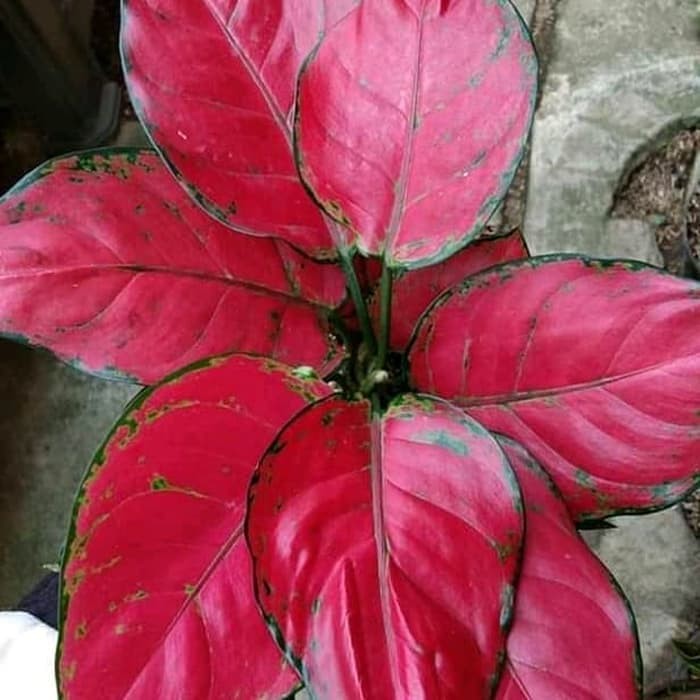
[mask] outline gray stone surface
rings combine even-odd
[[[647,221],[624,219],[609,219],[604,222],[603,234],[591,253],[605,257],[615,257],[641,260],[660,267],[663,267],[663,258],[657,244],[655,234],[655,227]]]
[[[529,23],[531,20],[535,10],[536,2],[535,0],[513,0],[513,3],[525,20]]]
[[[137,120],[130,120],[122,123],[114,139],[112,145],[120,147],[147,147],[151,145],[145,132]]]
[[[45,574],[41,565],[58,562],[72,503],[78,483],[94,452],[134,391],[133,386],[91,378],[58,362],[48,354],[0,340],[0,607],[10,606]]]
[[[625,591],[636,613],[645,667],[646,689],[648,693],[664,688],[674,667],[675,656],[670,639],[689,637],[700,612],[700,554],[697,543],[678,508],[642,517],[626,517],[614,519],[618,529],[604,532],[595,548],[600,557],[611,570]]]
[[[561,251],[615,254],[612,244],[608,242],[605,224],[618,180],[635,153],[663,130],[683,118],[700,117],[700,45],[698,41],[698,9],[695,0],[560,0],[555,39],[547,79],[533,133],[531,170],[525,232],[534,254]]]

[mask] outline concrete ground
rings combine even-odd
[[[529,164],[509,197],[504,215],[510,223],[524,218],[524,231],[533,252],[574,251],[597,255],[612,255],[658,261],[651,227],[645,222],[610,222],[608,216],[617,184],[630,165],[664,133],[676,125],[700,120],[700,24],[697,0],[517,0],[517,4],[534,29],[545,77],[535,124]],[[72,499],[83,470],[99,442],[135,390],[131,387],[86,377],[39,352],[0,341],[0,606],[9,606],[42,575],[42,564],[57,562]],[[671,638],[686,635],[697,621],[700,608],[700,553],[677,509],[652,516],[621,519],[621,529],[593,538],[594,544],[630,596],[638,614],[649,690],[662,684],[672,669]],[[140,137],[137,131],[121,137],[132,141]]]

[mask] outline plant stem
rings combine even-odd
[[[345,275],[349,292],[356,309],[365,343],[371,355],[374,355],[377,351],[377,344],[365,301],[363,297],[359,282],[353,266],[351,257],[346,248],[339,251],[341,265]]]
[[[386,364],[390,333],[393,275],[385,260],[383,263],[382,274],[380,285],[380,319],[379,344],[377,358],[377,369],[384,369]]]

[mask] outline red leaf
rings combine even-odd
[[[278,236],[316,257],[332,257],[335,252],[323,217],[301,186],[292,154],[290,126],[296,78],[301,63],[317,41],[322,25],[322,3],[309,0],[168,0],[125,0],[122,40],[126,79],[138,115],[176,176],[199,203],[222,222],[247,233]]]
[[[180,190],[152,151],[122,149],[87,153],[56,160],[32,172],[0,201],[0,331],[49,348],[63,359],[94,373],[129,377],[146,384],[156,381],[184,365],[210,355],[231,351],[255,352],[293,364],[312,365],[324,374],[338,362],[337,350],[329,338],[325,311],[320,307],[338,305],[344,296],[344,280],[338,267],[311,262],[280,242],[237,235],[208,217]]]
[[[575,519],[598,519],[622,510],[661,508],[681,498],[700,475],[700,286],[640,264],[551,256],[500,267],[468,280],[463,286],[444,295],[423,322],[410,354],[412,384],[422,390],[436,393],[460,405],[491,430],[508,435],[527,447],[558,485]]]
[[[505,194],[521,156],[533,112],[536,87],[536,62],[527,30],[511,4],[486,0],[366,0],[330,31],[300,75],[296,133],[300,173],[324,210],[351,230],[346,246],[357,245],[364,254],[386,254],[391,267],[418,267],[443,260],[476,236]]]
[[[359,4],[363,0],[324,0],[324,6],[325,13],[324,20],[326,31],[342,20],[345,16]]]
[[[325,384],[298,379],[291,369],[271,361],[237,355],[205,362],[155,388],[142,393],[116,426],[88,472],[79,493],[63,566],[62,632],[59,666],[64,697],[87,698],[205,698],[277,696],[290,691],[297,682],[270,638],[254,602],[251,565],[242,535],[248,485],[255,465],[281,425],[310,402],[330,392]]]
[[[393,281],[390,345],[395,351],[404,351],[421,316],[435,299],[446,290],[470,276],[496,265],[529,257],[527,247],[520,231],[516,230],[506,236],[481,239],[473,243],[441,264],[417,270],[411,270],[404,272]],[[372,298],[370,310],[377,329],[380,315],[379,297],[375,294]]]
[[[522,527],[519,493],[505,458],[494,439],[483,428],[446,403],[407,395],[396,399],[384,415],[372,418],[368,402],[348,403],[332,396],[301,414],[283,430],[262,461],[251,492],[247,534],[254,560],[258,597],[270,626],[283,638],[290,658],[297,660],[308,687],[317,698],[483,698],[496,680],[512,604],[513,584],[519,556]]]
[[[565,506],[551,481],[521,447],[508,440],[502,440],[501,444],[518,478],[525,506],[526,520],[525,550],[519,579],[514,620],[507,642],[507,660],[495,700],[600,700],[604,699],[631,700],[641,697],[641,668],[635,622],[626,599],[612,577],[577,534]]]

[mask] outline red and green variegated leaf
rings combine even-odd
[[[134,106],[148,132],[179,181],[208,212],[226,224],[248,233],[278,236],[316,257],[331,257],[335,252],[324,220],[299,181],[291,147],[291,119],[297,73],[302,62],[317,41],[323,24],[323,4],[318,0],[124,0],[122,42],[126,79]]]
[[[485,698],[498,677],[513,601],[513,588],[522,537],[522,518],[519,492],[505,456],[489,433],[450,404],[435,399],[405,395],[395,400],[383,415],[372,417],[369,402],[349,403],[333,396],[300,414],[282,431],[262,461],[252,487],[246,533],[253,556],[258,598],[267,619],[316,698]]]
[[[575,519],[597,519],[622,511],[653,509],[669,505],[694,486],[700,471],[700,286],[641,264],[553,256],[498,267],[477,276],[443,296],[424,319],[410,353],[411,381],[419,389],[436,393],[455,402],[490,429],[516,439],[527,448],[554,479]]]
[[[600,700],[604,699],[631,700],[641,697],[641,666],[635,622],[628,604],[616,582],[579,536],[555,486],[522,447],[504,438],[501,444],[520,483],[526,518],[526,532],[524,552],[516,599],[514,622],[508,637],[506,662],[495,700]]]
[[[452,286],[461,282],[466,278],[493,266],[512,261],[530,257],[525,242],[520,232],[516,230],[506,236],[482,239],[473,243],[457,254],[440,264],[417,270],[405,271],[394,279],[392,297],[390,347],[397,351],[405,350],[421,316],[435,299]],[[370,311],[377,330],[379,329],[380,308],[379,295],[374,294],[370,303]]]
[[[297,156],[302,177],[326,212],[349,228],[344,246],[356,246],[365,254],[384,254],[392,267],[418,267],[443,260],[476,236],[505,194],[523,150],[533,112],[536,89],[536,59],[526,27],[510,3],[485,0],[366,0],[329,31],[311,60],[305,65],[300,78],[296,124]]]
[[[230,231],[206,215],[181,191],[153,151],[121,149],[89,152],[59,159],[37,169],[0,200],[0,332],[49,348],[61,358],[91,372],[152,383],[184,365],[215,354],[234,351],[255,352],[292,364],[311,365],[324,374],[338,362],[338,352],[329,333],[325,308],[341,303],[345,284],[339,268],[310,261],[280,241],[253,238]]]
[[[297,377],[292,369],[271,360],[235,355],[204,362],[142,394],[127,410],[95,458],[80,489],[66,549],[62,575],[62,633],[58,655],[61,684],[65,698],[167,698],[280,697],[298,682],[272,641],[257,608],[253,593],[252,568],[242,533],[248,486],[254,467],[280,427],[306,405],[330,392],[326,384]]]

